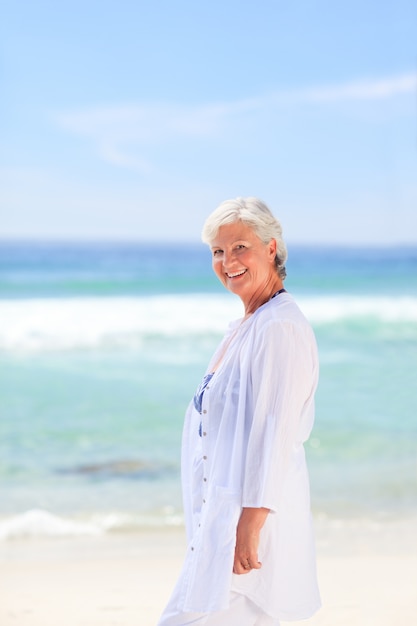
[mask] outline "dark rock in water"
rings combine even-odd
[[[107,477],[150,478],[158,475],[167,468],[156,467],[139,460],[118,460],[84,464],[68,468],[61,468],[57,470],[60,474],[75,474],[88,476]]]
[[[74,469],[76,473],[87,474],[105,473],[118,474],[128,474],[140,472],[145,470],[149,471],[149,467],[141,461],[127,460],[122,460],[120,461],[110,461],[106,462],[81,465],[75,468]]]

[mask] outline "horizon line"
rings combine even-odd
[[[107,245],[119,246],[150,245],[171,245],[174,247],[183,245],[207,247],[208,245],[198,239],[183,239],[123,238],[76,236],[26,236],[4,235],[0,234],[0,246],[17,244],[22,245],[26,244],[54,246],[65,245],[90,245],[94,246]],[[347,249],[364,248],[385,249],[392,248],[417,248],[417,241],[369,241],[347,242],[339,240],[329,241],[325,240],[319,241],[289,239],[285,239],[286,245],[291,247],[328,248],[342,247]]]

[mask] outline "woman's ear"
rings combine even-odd
[[[275,263],[275,259],[277,251],[277,246],[276,241],[275,239],[271,239],[271,240],[268,245],[269,245],[268,251],[269,253],[270,260],[274,261]]]

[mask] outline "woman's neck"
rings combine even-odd
[[[254,294],[247,302],[243,301],[245,309],[245,315],[242,321],[243,321],[252,315],[258,308],[262,306],[269,301],[282,290],[285,288],[281,279],[280,280],[275,281],[270,285],[266,286],[262,291],[262,293]]]

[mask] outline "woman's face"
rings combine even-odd
[[[212,265],[215,273],[227,289],[236,294],[245,302],[249,302],[253,298],[262,297],[264,291],[277,281],[277,275],[275,267],[276,242],[273,238],[267,245],[263,243],[251,227],[239,221],[221,226],[211,245],[212,255]]]

